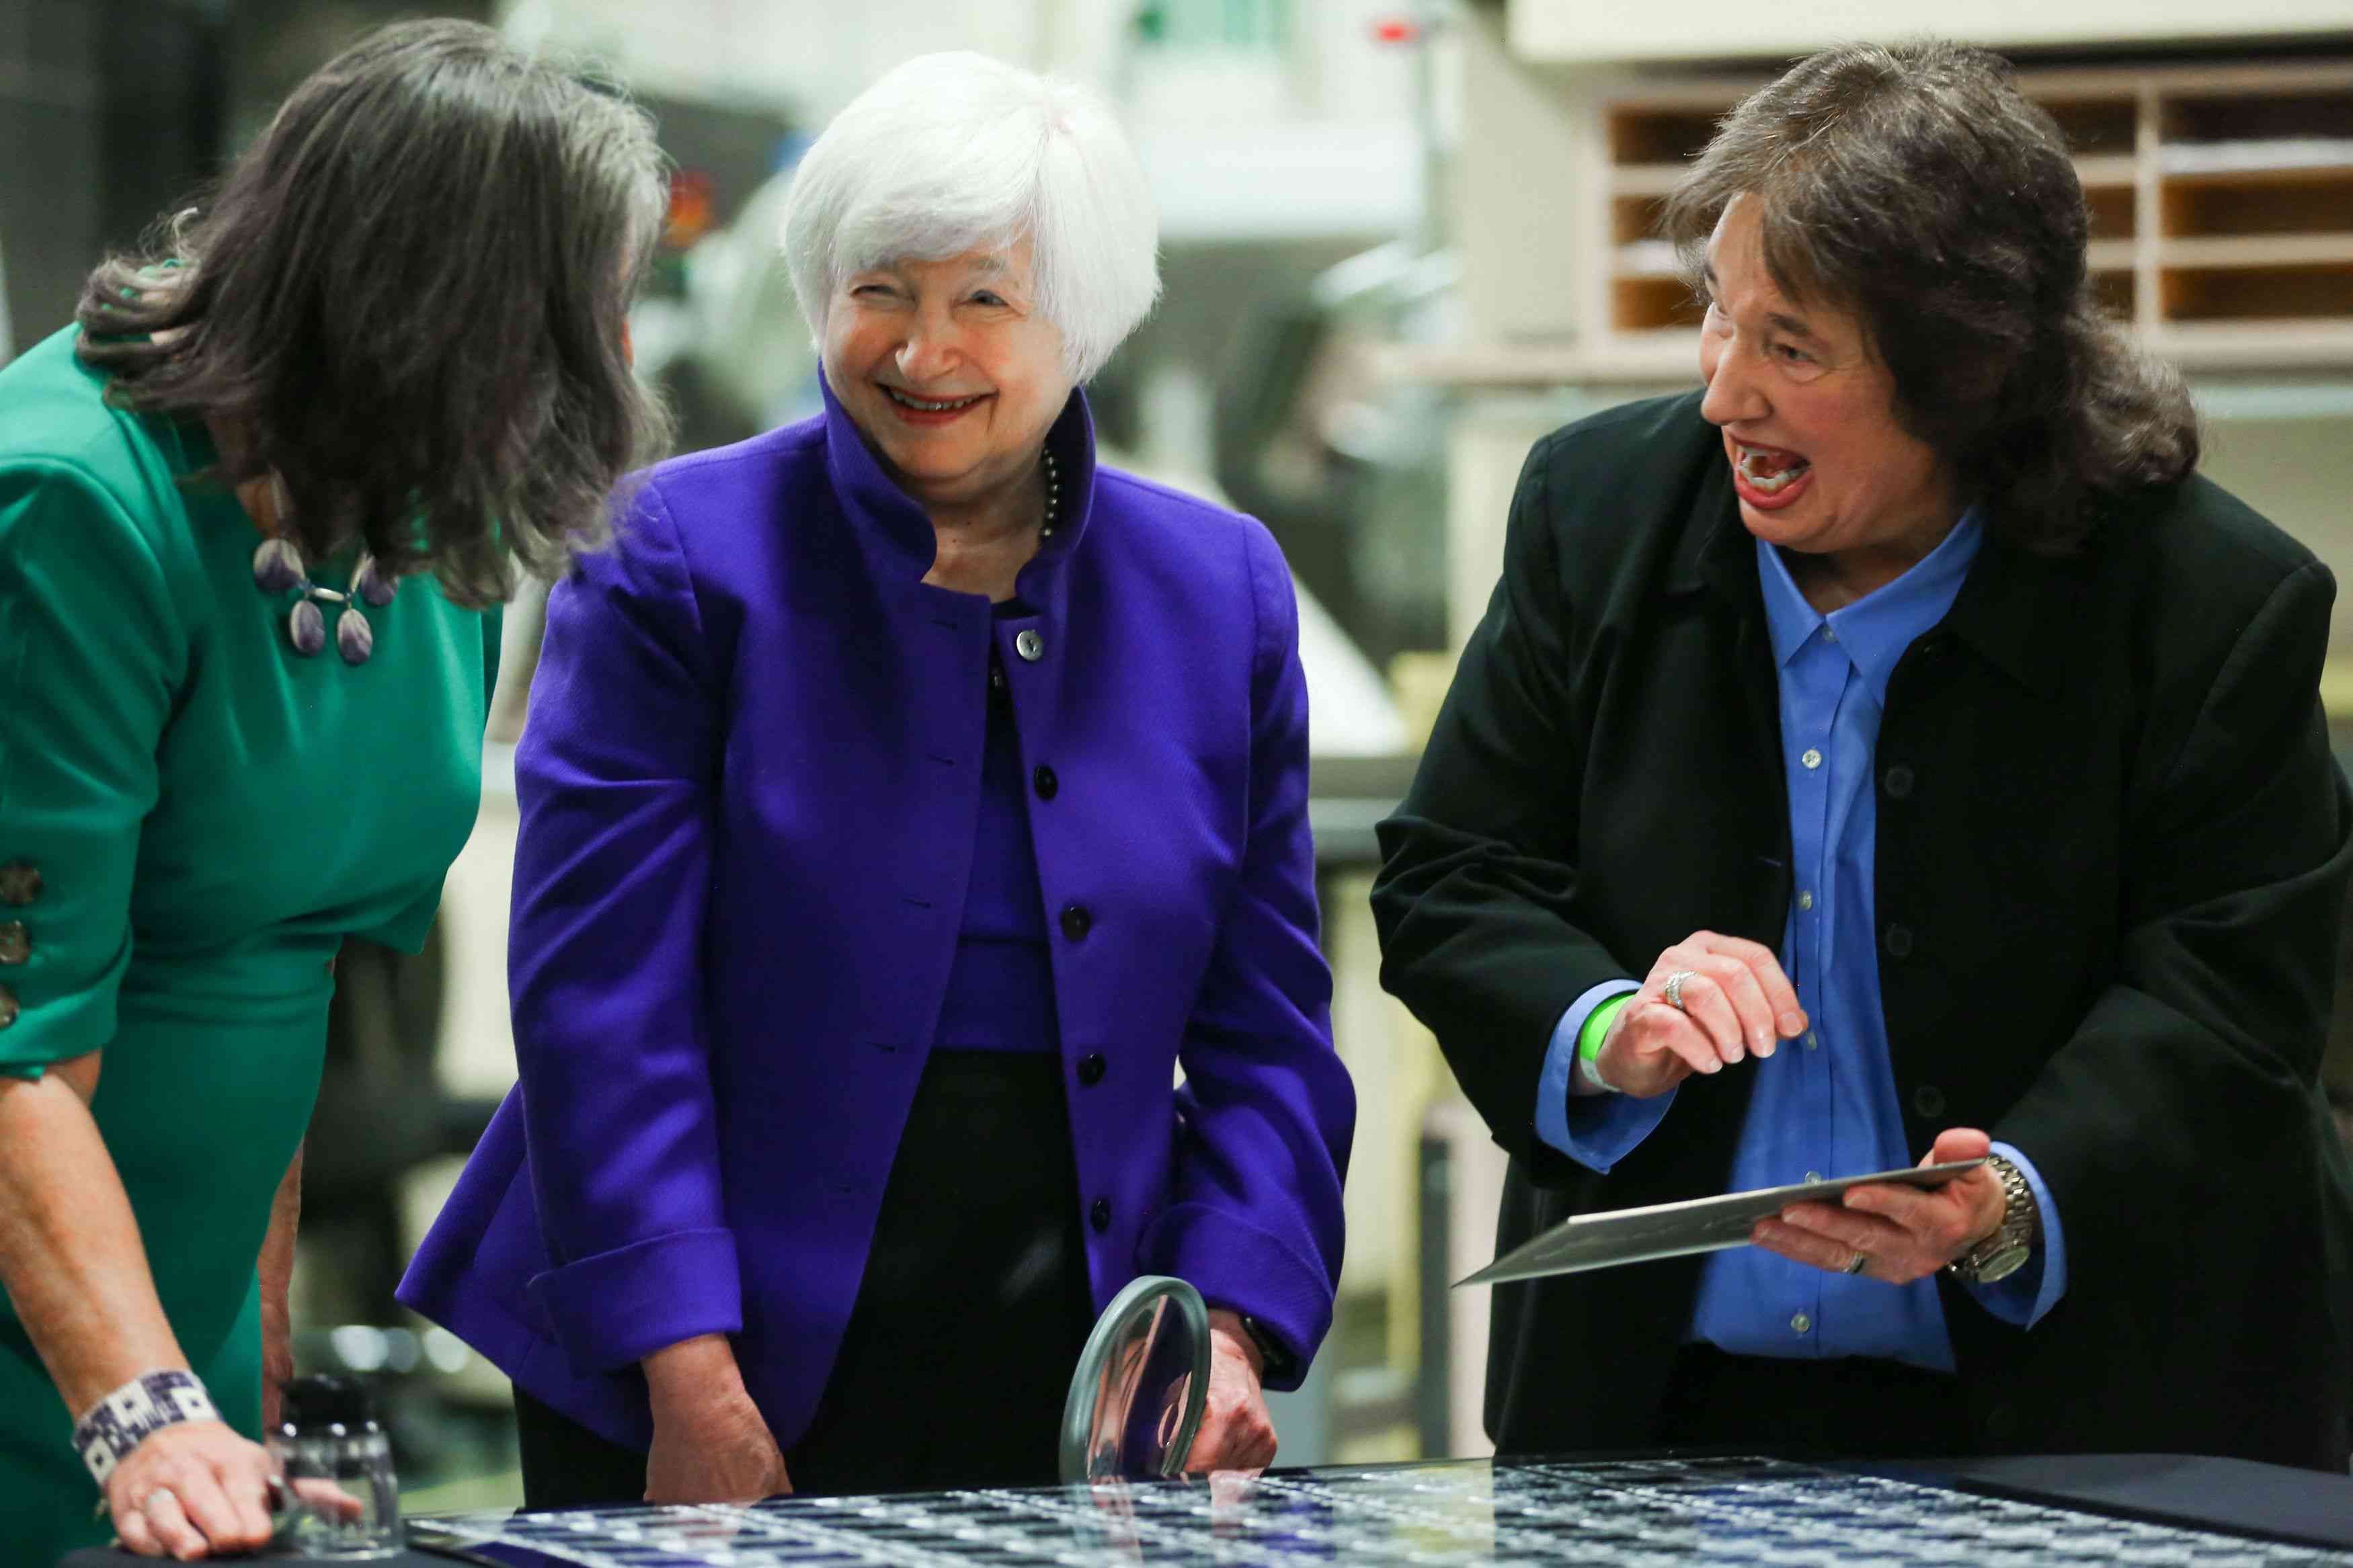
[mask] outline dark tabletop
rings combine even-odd
[[[771,1501],[750,1508],[631,1509],[550,1515],[475,1514],[424,1522],[479,1562],[527,1568],[754,1568],[781,1564],[1071,1568],[1098,1563],[1277,1568],[1324,1561],[1361,1568],[1440,1568],[1478,1563],[1771,1564],[1894,1568],[1941,1562],[1987,1568],[2050,1564],[2137,1568],[2263,1568],[2353,1563],[2353,1480],[2259,1465],[2158,1455],[1911,1465],[1817,1465],[1754,1458],[1692,1458],[1550,1463],[1467,1461],[1274,1472],[1254,1483],[1184,1481],[1091,1490],[1084,1488]]]
[[[1972,1568],[2300,1568],[2353,1564],[2353,1479],[2241,1461],[2161,1455],[2106,1455],[1934,1462],[1812,1464],[1748,1457],[1694,1457],[1566,1462],[1456,1461],[1273,1472],[1259,1480],[769,1501],[752,1508],[642,1508],[541,1515],[483,1513],[414,1521],[419,1547],[378,1568],[447,1568],[453,1560],[519,1568],[758,1568],[785,1563],[838,1568],[1071,1567],[1101,1563],[1281,1568],[1314,1562],[1437,1568],[1485,1563],[1731,1564],[1891,1568],[1947,1562]],[[115,1568],[142,1559],[98,1549],[69,1554],[59,1568]],[[296,1568],[323,1560],[274,1556],[272,1568]]]

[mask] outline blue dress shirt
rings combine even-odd
[[[1889,680],[1904,651],[1947,615],[1983,541],[1983,522],[1973,508],[1935,550],[1894,581],[1825,616],[1805,601],[1776,548],[1756,543],[1778,679],[1781,735],[1790,812],[1794,892],[1779,956],[1809,1013],[1810,1033],[1736,1068],[1757,1076],[1729,1179],[1734,1191],[1912,1164],[1889,1059],[1874,934],[1875,800],[1873,757]],[[1874,1355],[1942,1372],[1956,1366],[1934,1279],[1900,1287],[1826,1273],[1753,1247],[1709,1256],[1686,1336],[1739,1354],[1796,1358]],[[1648,1100],[1574,1092],[1577,1035],[1596,1006],[1637,987],[1614,981],[1581,994],[1556,1025],[1543,1076],[1536,1131],[1568,1156],[1605,1173],[1653,1130],[1670,1110],[1673,1091]],[[1972,1289],[1979,1302],[2005,1321],[2031,1328],[2064,1292],[2065,1256],[2058,1212],[2033,1163],[2011,1146],[1993,1145],[2023,1172],[2040,1205],[2043,1241],[2028,1265],[2005,1281]]]

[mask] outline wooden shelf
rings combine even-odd
[[[2137,272],[2128,270],[2093,271],[2089,282],[2103,311],[2110,317],[2126,323],[2133,321],[2137,315],[2138,291]]]
[[[1613,165],[1610,171],[1610,187],[1614,195],[1661,197],[1669,193],[1689,166],[1685,161]],[[2078,156],[2073,160],[2080,181],[2089,189],[2098,187],[2132,187],[2137,180],[2141,160],[2128,154]]]
[[[2158,245],[2158,263],[2164,269],[2185,268],[2257,269],[2287,267],[2353,263],[2353,228],[2337,235],[2298,235],[2164,239]]]
[[[2166,179],[2161,197],[2163,234],[2171,237],[2353,235],[2353,163],[2341,167],[2273,168],[2230,173],[2211,171]]]
[[[2258,354],[2258,365],[2280,363],[2278,334],[2306,333],[2300,355],[2353,369],[2353,59],[2267,65],[2231,62],[2021,72],[2021,83],[2060,123],[2084,189],[2092,232],[2087,261],[2101,300],[2153,343],[2202,356],[2233,344]],[[1595,98],[1601,188],[1592,229],[1607,237],[1599,267],[1598,350],[1629,349],[1638,360],[1658,357],[1649,336],[1689,319],[1672,256],[1652,239],[1661,203],[1722,116],[1757,79],[1644,78]],[[2215,337],[2236,324],[2253,329],[2251,337]],[[1609,351],[1592,363],[1616,363]]]
[[[2165,255],[2181,251],[2180,265],[2263,265],[2338,259],[2340,252],[2353,253],[2353,233],[2340,240],[2335,237],[2298,237],[2278,239],[2168,240]],[[1626,282],[1674,278],[1680,286],[1681,273],[1672,247],[1656,239],[1637,239],[1620,246],[1615,255],[1612,278]],[[2093,240],[2086,247],[2087,267],[2092,272],[2130,271],[2135,264],[2138,242],[2129,238]]]
[[[1566,342],[1387,346],[1374,353],[1374,371],[1384,378],[1471,390],[1538,392],[1581,386],[1651,389],[1696,387],[1698,333],[1687,327],[1614,333],[1591,344]],[[2252,372],[2329,375],[2353,368],[2353,323],[2316,330],[2304,321],[2178,321],[2139,334],[2146,346],[2189,374],[2238,374]]]
[[[2130,153],[2119,154],[2084,154],[2079,153],[2073,160],[2079,180],[2088,190],[2100,187],[2130,187],[2137,181],[2140,160]]]
[[[2197,190],[2205,187],[2261,189],[2274,184],[2295,185],[2334,183],[2353,177],[2353,141],[2348,141],[2342,153],[2332,147],[2317,158],[2300,146],[2283,147],[2274,155],[2276,161],[2211,166],[2190,162],[2183,154],[2207,152],[2204,148],[2160,145],[2157,162],[2168,189]]]
[[[2129,271],[2135,267],[2137,251],[2137,242],[2130,238],[2117,239],[2094,239],[2086,246],[2086,262],[2088,269],[2094,272],[2115,271]]]
[[[2071,151],[2076,154],[2079,174],[2084,174],[2086,163],[2101,163],[2125,165],[2127,170],[2134,164],[2138,143],[2138,110],[2131,97],[2124,94],[2088,94],[2081,97],[2046,92],[2038,100],[2057,121]]]
[[[1673,250],[1663,242],[1652,239],[1641,239],[1621,247],[1617,253],[1612,275],[1622,280],[1668,278],[1678,276]]]
[[[1680,105],[1659,105],[1641,114],[1612,119],[1609,149],[1613,164],[1677,167],[1703,150],[1714,135],[1722,111],[1732,107],[1729,100],[1715,110]]]
[[[2353,323],[2353,258],[2343,261],[2257,268],[2168,268],[2163,274],[2160,288],[2163,317],[2170,323],[2283,321],[2301,322],[2333,317]]]
[[[1620,276],[1613,281],[1613,312],[1621,336],[1665,329],[1697,325],[1704,313],[1686,283],[1673,273]]]
[[[2353,125],[2353,83],[2331,87],[2300,84],[2264,93],[2229,89],[2205,90],[2186,83],[2165,95],[2158,104],[2158,126],[2164,142],[2192,143],[2241,143],[2345,136]]]

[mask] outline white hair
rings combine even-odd
[[[1089,380],[1149,311],[1159,291],[1157,218],[1140,164],[1106,101],[1082,86],[1039,76],[975,52],[920,56],[891,70],[842,110],[807,153],[795,177],[781,232],[784,253],[804,313],[821,348],[828,306],[845,278],[897,261],[946,259],[976,248],[1030,241],[1036,307],[1060,331],[1064,366],[1075,383]]]

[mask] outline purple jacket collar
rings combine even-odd
[[[936,559],[935,533],[922,508],[885,471],[856,424],[820,372],[819,383],[824,400],[827,468],[835,491],[858,537],[872,577],[884,585],[919,583]],[[1053,622],[1060,622],[1066,606],[1068,565],[1081,544],[1092,513],[1096,477],[1095,440],[1084,391],[1075,388],[1045,437],[1059,467],[1061,511],[1054,529],[1016,579],[1018,596]]]

